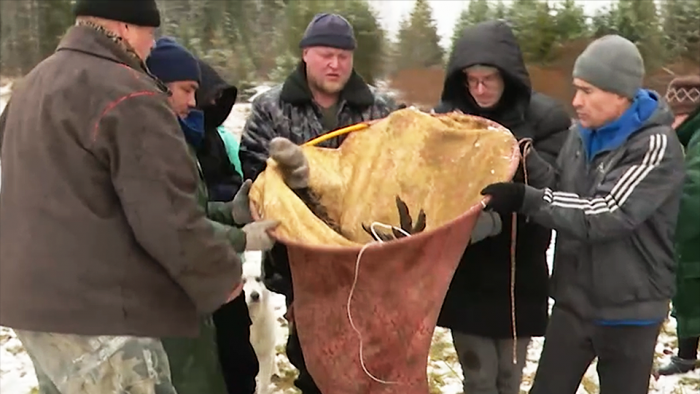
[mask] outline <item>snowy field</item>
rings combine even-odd
[[[23,394],[38,393],[36,380],[30,360],[22,348],[21,344],[10,329],[0,326],[0,394]],[[462,393],[461,382],[461,370],[454,351],[450,334],[448,330],[437,328],[435,332],[429,360],[428,373],[432,394],[455,394]],[[278,318],[278,352],[277,361],[280,373],[272,379],[276,394],[299,393],[292,385],[296,373],[284,354],[284,345],[286,341],[286,324],[282,316],[286,310],[283,297],[276,295],[273,300]],[[672,377],[661,377],[658,381],[651,377],[649,394],[683,394],[700,393],[700,369],[690,373]],[[666,323],[660,335],[656,350],[656,365],[668,362],[677,345],[675,334],[675,321],[671,318]],[[521,388],[521,393],[527,393],[532,384],[543,342],[542,338],[536,338],[530,345]],[[229,131],[239,137],[250,107],[247,102],[236,105],[225,125]],[[595,394],[599,392],[594,363],[587,372],[577,394]],[[0,89],[0,111],[4,108],[7,97],[6,89]]]

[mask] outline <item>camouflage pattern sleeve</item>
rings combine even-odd
[[[374,106],[376,112],[373,117],[375,119],[380,119],[385,117],[389,115],[390,113],[395,111],[398,107],[394,99],[386,94],[379,93],[374,90],[375,102]]]
[[[266,105],[266,95],[263,94],[254,101],[251,108],[251,113],[245,124],[242,135],[239,151],[239,157],[243,171],[244,179],[248,179],[255,180],[260,173],[265,169],[268,156],[268,149],[270,140],[276,136],[272,116]]]

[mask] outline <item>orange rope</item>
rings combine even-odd
[[[368,128],[371,124],[371,122],[364,122],[341,128],[322,135],[307,142],[302,145],[307,146],[314,146],[320,143],[333,138],[356,131],[361,130]]]

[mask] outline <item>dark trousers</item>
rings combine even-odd
[[[661,323],[641,326],[628,325],[622,326],[602,326],[580,318],[567,310],[554,306],[545,337],[545,341],[538,368],[530,394],[575,394],[582,378],[591,362],[598,356],[597,370],[600,382],[600,394],[647,394],[653,363],[654,351]]]
[[[213,319],[216,329],[216,335],[220,362],[228,394],[254,394],[256,387],[255,379],[259,370],[259,366],[256,354],[250,342],[250,327],[252,323],[249,315],[244,292],[240,296],[219,308],[213,315]]]
[[[680,338],[678,341],[678,357],[682,359],[689,360],[696,360],[698,348],[700,341],[700,337],[690,337],[686,338]]]
[[[300,372],[294,382],[295,386],[300,390],[302,394],[322,394],[316,385],[313,379],[306,368],[303,354],[297,332],[293,323],[289,323],[289,333],[286,345],[286,354],[291,364]],[[287,309],[290,305],[289,297],[287,297]]]

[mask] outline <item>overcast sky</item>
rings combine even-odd
[[[428,0],[433,9],[433,16],[437,22],[438,30],[438,34],[443,38],[441,43],[444,47],[448,47],[452,34],[453,27],[461,11],[468,6],[469,0]],[[400,20],[411,11],[414,4],[415,0],[369,0],[377,10],[383,26],[393,35],[398,28]],[[610,4],[611,0],[577,0],[584,8],[587,14],[592,16],[596,9],[604,7]],[[559,0],[554,0],[549,3],[555,3]],[[503,1],[508,4],[509,0]]]

